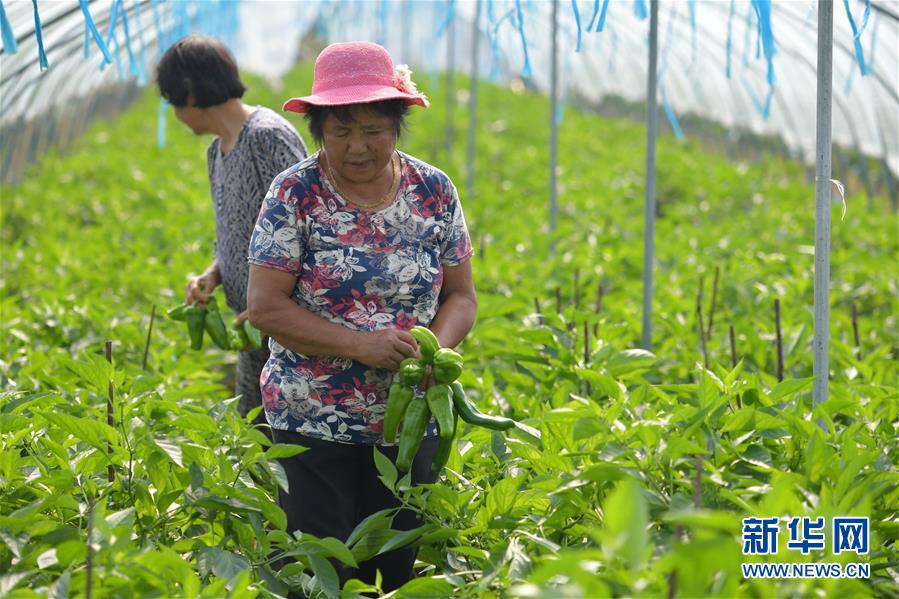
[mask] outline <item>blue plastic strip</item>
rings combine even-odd
[[[143,34],[143,30],[140,5],[141,7],[141,0],[135,0],[135,18],[139,44],[140,45],[139,52],[140,73],[138,77],[138,83],[142,86],[146,85],[148,81],[148,74],[145,50],[145,42]]]
[[[604,28],[607,12],[609,4],[609,0],[603,0],[603,3],[598,22],[594,31],[598,32],[602,32]]]
[[[132,76],[136,78],[140,78],[140,70],[138,66],[136,57],[132,50],[130,32],[127,17],[127,8],[122,5],[121,10],[122,23],[124,31],[126,48],[129,59],[129,70]]]
[[[164,149],[166,145],[166,123],[167,113],[169,105],[167,101],[161,98],[158,110],[157,129],[157,145],[159,149]]]
[[[856,38],[860,37],[862,33],[867,26],[870,15],[870,8],[871,10],[870,0],[865,0],[865,11],[863,17],[862,23],[858,31],[855,35]]]
[[[448,0],[447,5],[447,9],[445,17],[441,24],[439,25],[435,34],[435,39],[440,39],[446,32],[455,17],[455,4],[454,0]]]
[[[843,0],[844,5],[849,22],[852,30],[856,56],[861,74],[863,76],[867,75],[870,71],[865,63],[864,54],[859,37],[861,32],[856,25],[849,6],[848,0]],[[866,18],[870,7],[866,6]]]
[[[725,70],[727,79],[731,79],[731,65],[732,43],[732,24],[735,11],[735,0],[731,0],[730,6],[730,10],[728,18],[726,48],[726,68]]]
[[[109,26],[106,38],[106,46],[109,48],[113,48],[113,41],[116,41],[115,47],[113,50],[113,55],[118,66],[120,63],[120,59],[118,55],[118,43],[114,35],[115,31],[115,26],[118,19],[118,13],[121,0],[115,0],[111,8]],[[109,62],[103,61],[100,66],[100,69],[103,70]]]
[[[90,30],[91,36],[97,44],[106,63],[108,64],[112,62],[112,58],[109,49],[102,36],[98,30],[89,11],[87,0],[79,0],[80,7],[85,20],[86,27]]]
[[[769,118],[772,96],[773,98],[774,87],[770,85],[765,101],[762,102],[744,77],[742,82],[750,96],[752,102],[758,112],[762,115],[765,120]]]
[[[0,34],[2,34],[2,40],[4,53],[13,54],[17,52],[17,47],[14,34],[13,34],[12,29],[7,17],[1,0],[0,1]]]
[[[158,6],[157,7],[158,0],[151,0],[151,4],[154,21],[156,31],[159,57],[163,55],[168,46],[165,43],[163,29],[162,31],[160,20]]]
[[[83,45],[83,56],[85,59],[89,58],[90,52],[90,40],[91,34],[87,23],[85,23],[85,29]]]
[[[582,27],[579,12],[577,5],[577,0],[571,0],[571,2],[574,13],[577,29],[577,33],[576,52],[581,52],[582,36]]]
[[[645,0],[634,0],[634,12],[637,17],[642,20],[646,19],[648,16]]]
[[[768,64],[767,79],[769,86],[773,86],[775,81],[773,63],[773,58],[776,53],[776,47],[772,29],[771,18],[771,0],[752,0],[758,12],[762,43],[766,60]]]
[[[532,73],[529,59],[526,36],[525,35],[523,21],[523,14],[521,4],[521,0],[516,0],[517,24],[524,54],[524,64],[522,70],[522,77],[530,77]]]
[[[49,68],[49,65],[44,47],[42,37],[42,30],[40,18],[38,10],[37,0],[32,0],[33,6],[35,26],[35,32],[38,46],[40,71],[42,71]]]
[[[660,93],[662,106],[668,121],[677,140],[680,141],[683,139],[684,135],[676,115],[674,112],[667,99],[664,86],[660,86]]]
[[[592,30],[598,16],[600,9],[600,0],[594,0],[594,6],[592,15],[590,20],[586,28],[587,32],[589,32]]]

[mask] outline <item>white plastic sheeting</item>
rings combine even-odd
[[[29,0],[1,0],[19,46],[17,54],[0,53],[0,126],[21,118],[30,119],[76,97],[89,95],[122,78],[147,82],[160,49],[187,31],[200,29],[215,34],[236,33],[235,49],[242,67],[275,77],[293,65],[300,37],[313,28],[326,41],[365,39],[385,44],[397,60],[437,72],[447,64],[444,39],[448,19],[458,20],[455,67],[467,71],[472,38],[471,22],[476,8],[474,0],[240,1],[239,13],[231,0],[122,0],[130,30],[130,45],[119,22],[113,39],[118,41],[118,62],[100,70],[101,54],[92,41],[88,59],[83,56],[84,19],[77,1],[38,1],[49,65],[43,73],[38,65],[33,6]],[[817,1],[775,0],[770,6],[773,41],[773,86],[769,84],[765,42],[756,6],[768,6],[766,0],[662,0],[659,5],[659,93],[673,115],[696,114],[731,127],[743,127],[757,133],[778,135],[809,164],[814,157]],[[871,73],[860,76],[854,32],[843,1],[834,4],[834,142],[886,160],[892,173],[899,173],[899,0],[872,0],[869,18],[857,39]],[[637,101],[645,99],[648,19],[637,16],[647,10],[645,0],[559,0],[560,63],[563,100],[572,93],[596,103],[611,94]],[[483,0],[481,73],[500,82],[524,74],[540,90],[549,90],[551,0]],[[106,37],[113,0],[97,0],[87,3],[101,33]],[[864,0],[846,0],[857,30],[861,28],[866,5]],[[605,11],[602,32],[596,30],[602,7]],[[130,62],[129,46],[137,64]]]

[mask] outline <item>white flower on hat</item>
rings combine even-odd
[[[411,77],[412,72],[408,65],[404,64],[399,64],[395,66],[394,73],[394,86],[401,92],[409,94],[417,94],[419,93]]]

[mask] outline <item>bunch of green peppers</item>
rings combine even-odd
[[[262,347],[261,333],[245,319],[240,325],[234,324],[230,329],[226,326],[215,297],[210,297],[205,306],[201,306],[197,301],[193,305],[181,304],[168,311],[167,315],[174,320],[185,322],[191,344],[191,350],[202,350],[204,341],[204,334],[208,335],[215,345],[221,349],[230,350],[258,349]]]
[[[396,465],[401,471],[408,471],[419,448],[432,414],[437,422],[439,443],[432,465],[432,470],[436,473],[442,471],[451,453],[457,427],[457,417],[461,416],[464,421],[495,430],[507,430],[516,425],[514,420],[484,414],[467,398],[463,387],[456,379],[461,375],[464,363],[461,355],[449,348],[441,348],[434,334],[427,328],[416,326],[410,332],[418,343],[421,359],[407,358],[401,364],[397,379],[389,390],[383,429],[384,440],[389,443],[395,443],[400,420],[402,427],[399,437],[399,447]],[[436,384],[428,388],[423,398],[416,395],[415,390],[423,380],[429,365]]]

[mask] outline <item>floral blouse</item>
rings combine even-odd
[[[262,206],[249,246],[249,263],[290,273],[297,277],[292,299],[314,314],[355,330],[366,331],[393,328],[407,330],[416,325],[428,326],[436,314],[445,266],[457,266],[474,254],[457,192],[446,173],[401,152],[401,182],[394,203],[376,212],[356,208],[337,193],[318,163],[318,152],[280,174],[272,184]],[[270,343],[271,355],[261,375],[261,388],[267,419],[275,429],[298,432],[309,437],[352,444],[383,444],[382,427],[387,391],[394,373],[339,356],[308,356],[288,350],[272,339]]]

